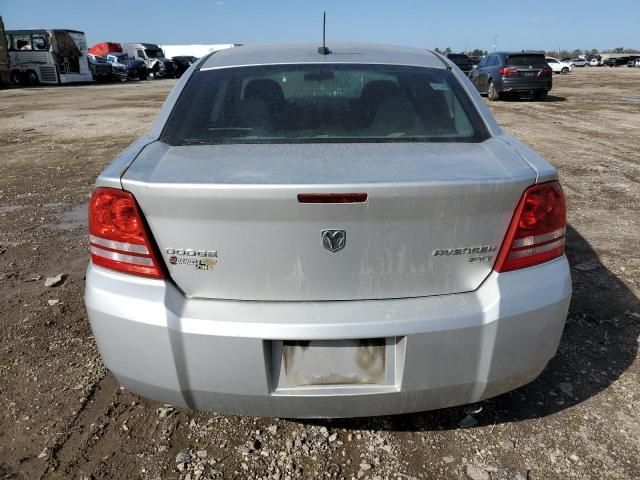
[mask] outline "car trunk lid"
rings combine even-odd
[[[171,146],[158,142],[147,146],[122,177],[122,186],[136,196],[174,282],[187,296],[218,299],[300,301],[397,298],[448,294],[475,290],[488,275],[516,205],[524,189],[535,181],[535,172],[504,143],[493,138],[481,144],[399,143]],[[300,202],[299,194],[339,194],[366,193],[366,199],[346,203]],[[322,239],[324,231],[345,232],[344,247],[331,252],[334,241],[340,243],[340,232],[333,240]]]

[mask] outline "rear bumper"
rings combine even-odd
[[[572,293],[568,264],[565,257],[533,268],[501,274],[492,273],[478,290],[470,293],[395,300],[319,302],[252,302],[187,299],[169,282],[126,276],[90,265],[87,274],[85,301],[91,326],[105,365],[113,372],[123,386],[139,394],[176,405],[228,413],[286,417],[339,417],[366,416],[421,411],[474,402],[509,391],[534,380],[557,350]],[[361,339],[365,338],[395,339],[388,359],[393,358],[392,381],[383,385],[349,385],[282,388],[274,369],[281,340]]]
[[[525,92],[548,91],[552,90],[552,82],[551,78],[547,78],[543,79],[503,79],[499,88],[499,91],[504,92]]]
[[[143,66],[139,67],[131,68],[128,70],[128,74],[129,78],[139,78],[137,77],[148,75],[148,71],[146,66]]]
[[[113,70],[112,73],[112,77],[116,79],[126,79],[128,76],[128,71],[126,70]]]

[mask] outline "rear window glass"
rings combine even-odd
[[[507,59],[507,65],[511,66],[524,65],[533,65],[544,66],[546,63],[546,58],[542,55],[519,54],[517,55],[510,55]]]
[[[164,128],[162,140],[172,145],[239,143],[401,142],[406,141],[435,142],[480,142],[490,137],[479,114],[454,75],[448,70],[404,66],[332,64],[295,64],[216,69],[194,73],[179,98]]]

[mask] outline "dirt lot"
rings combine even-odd
[[[94,86],[0,90],[0,478],[92,479],[325,478],[513,479],[640,478],[640,362],[638,358],[640,315],[640,69],[585,69],[555,79],[553,94],[546,102],[508,101],[490,104],[501,125],[540,152],[559,169],[569,201],[570,238],[568,254],[573,270],[574,298],[559,353],[540,377],[530,385],[482,404],[482,411],[467,418],[464,407],[404,416],[336,421],[303,421],[229,416],[173,409],[122,390],[102,365],[89,328],[82,301],[84,271],[88,260],[85,208],[95,177],[114,157],[147,128],[174,82],[162,81]],[[45,287],[46,277],[64,273],[62,285]]]

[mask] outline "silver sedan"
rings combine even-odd
[[[512,390],[533,380],[557,352],[572,292],[565,250],[566,205],[556,170],[536,153],[502,131],[465,75],[450,61],[436,53],[418,49],[340,43],[320,52],[316,45],[246,46],[220,51],[196,62],[183,76],[168,97],[152,130],[122,153],[99,177],[89,206],[91,263],[88,268],[85,299],[89,318],[104,363],[129,390],[171,404],[221,412],[282,417],[353,417],[419,411],[474,402]]]

